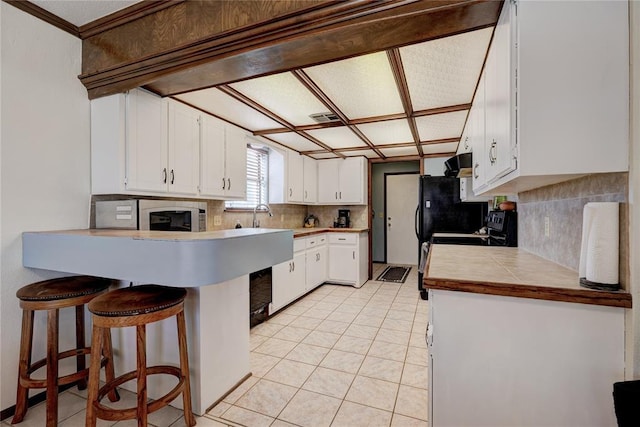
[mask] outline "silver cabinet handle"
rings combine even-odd
[[[226,179],[228,180],[228,188],[226,189],[231,190],[231,180],[230,178]]]
[[[290,188],[289,191],[289,197],[293,196],[292,195],[292,188]]]
[[[305,189],[305,194],[304,198],[307,199],[308,197],[307,191]]]
[[[170,173],[171,177],[171,179],[170,184],[174,185],[175,176],[173,168]]]
[[[341,192],[339,192],[339,198],[341,201],[342,197]]]
[[[224,191],[226,188],[226,183],[225,178],[222,178],[223,187],[222,188]]]
[[[479,165],[479,163],[475,163],[473,170],[473,175],[475,179],[478,179],[479,177],[478,171]]]
[[[338,197],[338,192],[336,192],[335,194],[335,198],[337,201]]]
[[[356,257],[355,255],[356,255],[354,250],[353,252],[353,257],[354,261]]]
[[[292,262],[292,267],[293,265],[292,271],[295,271],[295,262],[296,261]]]
[[[289,273],[293,272],[292,271],[292,262],[287,263],[289,264]]]
[[[165,167],[163,170],[163,183],[167,184],[167,170]]]
[[[495,139],[493,139],[492,142],[489,152],[489,159],[491,164],[493,164],[496,162],[497,158],[497,143]]]

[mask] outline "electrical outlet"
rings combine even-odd
[[[222,221],[220,215],[214,215],[214,226],[220,226]]]
[[[548,216],[545,216],[544,219],[544,233],[545,237],[550,237],[550,220]]]

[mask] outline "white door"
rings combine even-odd
[[[419,174],[403,174],[401,175],[386,175],[386,225],[387,229],[386,250],[388,264],[401,264],[418,265],[418,242],[415,232],[415,211],[418,204],[418,196]]]

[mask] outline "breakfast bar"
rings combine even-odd
[[[616,425],[612,394],[613,383],[624,380],[625,308],[631,308],[631,295],[626,292],[597,291],[580,287],[577,272],[556,264],[518,248],[449,245],[435,244],[431,247],[422,286],[429,290],[430,316],[427,338],[429,353],[430,424],[441,426],[476,425],[511,425],[528,426],[551,425]]]
[[[122,280],[122,285],[149,283],[187,288],[187,298],[185,302],[193,412],[200,415],[250,375],[249,348],[249,273],[292,259],[293,249],[293,230],[247,228],[194,233],[126,230],[75,230],[23,233],[23,265],[27,267]],[[179,354],[177,346],[169,344],[177,342],[177,333],[174,322],[161,321],[150,325],[147,330],[147,359],[149,364],[178,364]],[[135,369],[135,331],[128,328],[116,331],[113,335],[116,374]],[[163,395],[176,384],[160,377],[149,379],[149,398],[156,398]],[[179,408],[183,404],[177,400],[172,403]],[[125,384],[128,389],[136,384]]]

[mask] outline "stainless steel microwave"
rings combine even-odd
[[[206,202],[198,202],[163,200],[129,199],[128,200],[96,201],[95,216],[96,228],[178,231],[193,232],[206,231]]]

